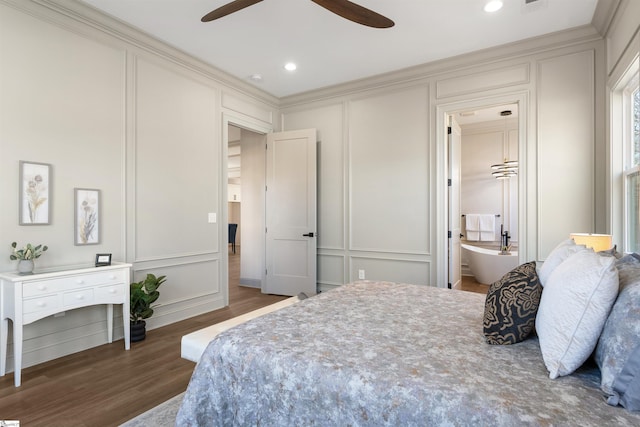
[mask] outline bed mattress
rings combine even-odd
[[[424,286],[381,282],[356,282],[316,296],[225,331],[210,343],[196,367],[178,414],[176,426],[260,426],[395,425],[411,426],[440,425],[544,426],[555,425],[601,426],[605,425],[640,426],[640,415],[606,404],[599,389],[600,373],[595,366],[585,366],[571,376],[550,380],[535,337],[515,345],[493,346],[485,343],[482,328],[485,296],[479,294]]]

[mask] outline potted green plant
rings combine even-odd
[[[147,274],[146,278],[139,282],[134,282],[130,284],[130,319],[131,341],[134,342],[144,340],[146,336],[146,323],[144,319],[151,317],[154,311],[151,306],[160,296],[158,289],[165,280],[166,276],[161,276],[157,277],[152,274]]]
[[[32,274],[34,267],[34,260],[40,257],[44,251],[48,250],[47,246],[40,245],[34,246],[29,243],[22,249],[17,249],[17,242],[11,242],[12,252],[9,259],[13,260],[19,260],[18,267],[18,271],[20,275]]]

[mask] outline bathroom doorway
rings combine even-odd
[[[438,286],[460,289],[461,281],[451,283],[452,262],[456,260],[450,250],[453,235],[450,231],[458,227],[465,228],[461,222],[463,214],[472,213],[469,209],[488,209],[487,213],[501,214],[496,225],[497,235],[500,235],[500,225],[510,233],[511,243],[520,248],[516,258],[520,263],[529,249],[527,245],[527,236],[531,232],[524,203],[527,198],[519,197],[527,188],[527,159],[531,150],[527,147],[529,111],[529,97],[527,92],[514,92],[491,97],[486,97],[443,104],[436,107],[436,139],[442,142],[443,149],[436,152],[438,175],[445,185],[437,188],[437,199],[443,202],[438,204],[435,228],[449,230],[448,235],[436,235],[438,252],[445,255],[436,258],[436,278]],[[456,193],[451,195],[447,183],[450,178],[451,168],[449,164],[449,136],[447,132],[451,119],[462,122],[459,126],[464,126],[464,130],[461,134],[463,144],[460,151],[464,153],[460,161],[460,178],[462,184],[463,173],[466,186]],[[479,198],[471,199],[466,196],[470,190],[469,183],[476,184],[484,180],[494,191],[497,185],[500,196],[499,200],[488,207],[474,203]],[[495,179],[492,174],[492,165],[504,162],[506,156],[517,160],[519,165],[517,175],[507,180],[508,184]],[[475,167],[470,168],[469,160],[463,161],[472,152],[466,146],[474,143],[477,152],[486,158],[480,163],[480,156],[474,159]],[[452,197],[460,197],[460,209],[458,217],[454,218],[450,215]],[[479,150],[485,140],[493,141],[494,149]],[[462,267],[462,277],[470,273],[460,255]],[[506,118],[499,113],[509,107],[513,113]],[[499,247],[500,241],[498,236],[492,246]],[[486,150],[493,153],[491,158],[486,155]],[[459,234],[463,234],[467,230],[461,230]]]
[[[517,265],[517,248],[519,239],[518,220],[518,178],[519,112],[517,103],[507,103],[494,106],[462,110],[451,115],[461,128],[460,161],[460,230],[462,249],[460,258],[463,289],[470,286],[474,289],[478,289],[478,284],[485,286],[500,278],[511,264]],[[510,263],[497,263],[481,262],[482,266],[495,265],[491,271],[478,271],[477,264],[469,247],[487,249],[501,261],[506,260]],[[515,253],[508,259],[499,253]],[[479,229],[476,221],[481,218]]]

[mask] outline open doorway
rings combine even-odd
[[[262,289],[264,249],[264,216],[265,156],[264,151],[265,135],[228,123],[227,170],[227,210],[229,299],[236,300],[251,296],[257,288],[259,293]]]
[[[223,153],[227,158],[229,151],[239,157],[230,166],[239,165],[239,175],[233,174],[231,185],[240,185],[239,190],[234,187],[229,188],[229,158],[223,170],[223,176],[228,180],[222,193],[227,195],[228,203],[239,203],[239,216],[233,216],[233,211],[238,209],[234,204],[223,212],[223,238],[228,236],[229,218],[237,221],[235,254],[231,245],[228,252],[223,252],[222,277],[227,279],[225,301],[228,305],[232,297],[230,267],[236,266],[239,258],[238,288],[251,288],[259,292],[290,296],[305,292],[308,296],[317,293],[316,262],[316,227],[317,133],[315,128],[273,133],[271,129],[266,129],[240,121],[225,116],[223,138],[224,144]],[[233,200],[234,192],[240,196]],[[239,140],[236,136],[239,128]]]
[[[448,164],[448,131],[449,118],[461,112],[486,109],[491,107],[512,104],[516,104],[518,108],[517,127],[517,154],[519,165],[517,179],[511,181],[515,193],[520,196],[526,192],[527,188],[534,185],[528,178],[528,169],[535,170],[535,144],[528,146],[527,141],[533,131],[529,123],[529,94],[525,91],[504,94],[492,97],[484,97],[441,104],[436,106],[434,127],[436,140],[441,142],[436,151],[436,164],[438,181],[444,184],[436,186],[436,209],[437,213],[434,223],[434,230],[452,230],[455,224],[449,214],[451,197],[446,184],[449,178],[450,168]],[[518,260],[521,264],[535,248],[535,244],[529,241],[528,236],[535,235],[535,222],[529,223],[526,207],[526,198],[518,196],[516,212],[511,217],[517,226]],[[436,233],[435,280],[438,287],[453,287],[450,278],[450,251],[451,239],[444,233]],[[461,214],[466,212],[461,211],[455,221],[459,223]],[[485,166],[490,168],[491,164]]]
[[[519,112],[517,102],[456,112],[452,117],[460,127],[461,133],[460,156],[460,208],[459,219],[461,242],[460,265],[461,273],[461,289],[486,293],[490,284],[500,279],[502,275],[518,265],[518,171]]]

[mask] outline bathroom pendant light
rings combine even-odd
[[[513,176],[516,176],[518,171],[518,161],[505,159],[503,163],[491,165],[492,175],[497,179],[507,179]]]
[[[494,178],[502,180],[507,179],[513,176],[516,176],[518,171],[518,160],[508,160],[505,158],[503,163],[491,165],[492,175]],[[510,110],[505,110],[500,112],[501,116],[505,117],[505,138],[508,138],[508,133],[506,117],[510,116],[513,112]]]

